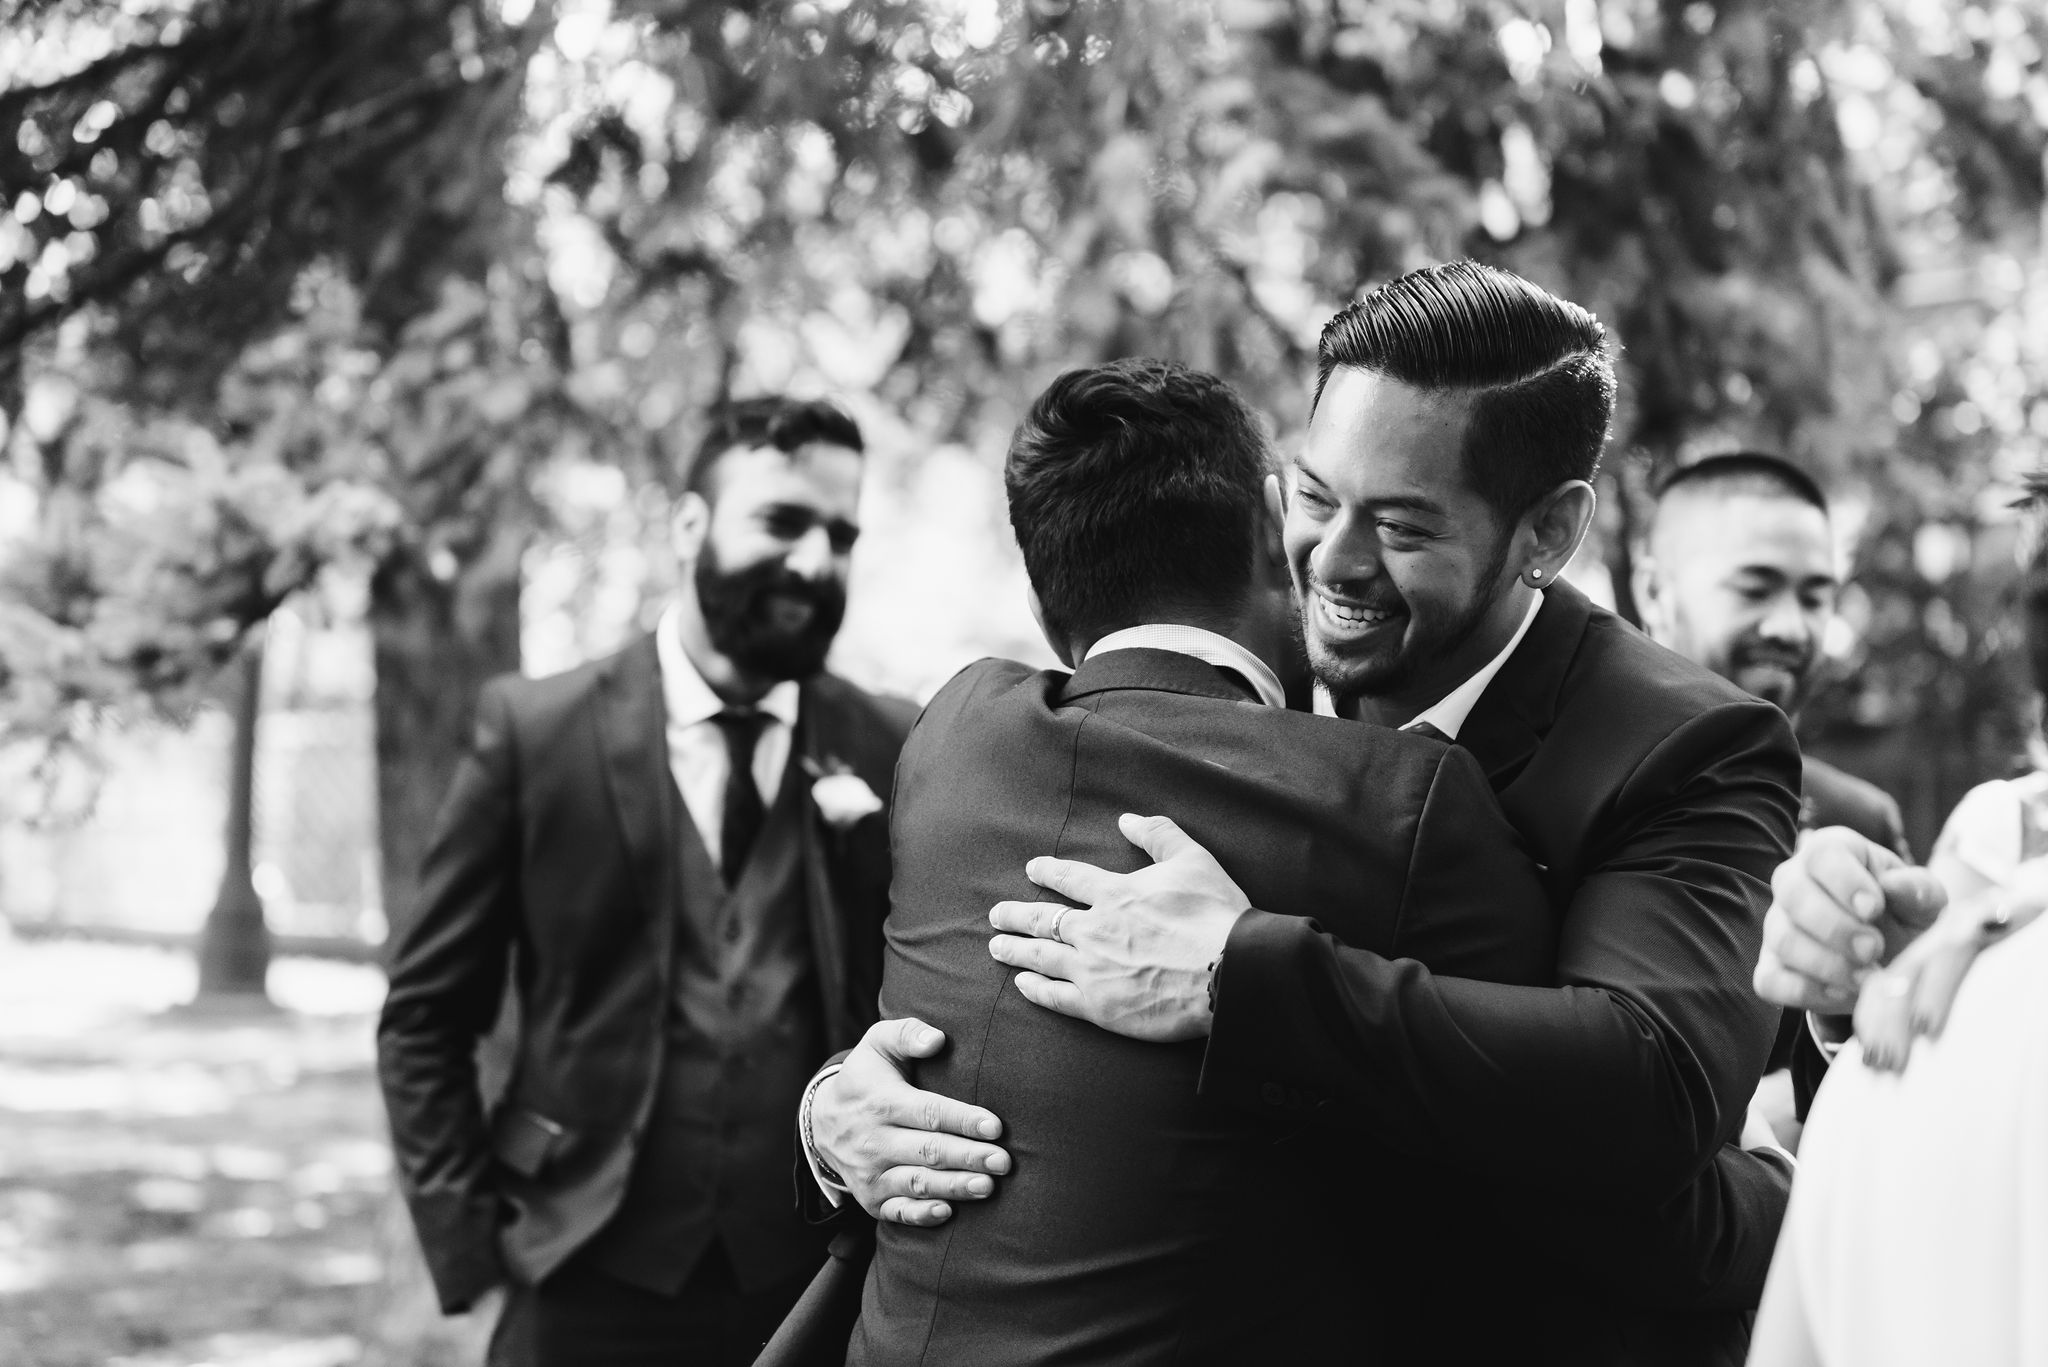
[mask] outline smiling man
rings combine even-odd
[[[749,1363],[825,1257],[824,1236],[789,1207],[797,1099],[819,1061],[874,1019],[889,871],[885,818],[856,804],[827,811],[812,786],[822,775],[885,794],[910,719],[907,706],[873,698],[822,669],[843,615],[863,464],[861,433],[850,417],[826,402],[761,397],[715,412],[670,523],[682,584],[655,629],[606,658],[549,679],[496,679],[479,700],[476,738],[453,782],[421,872],[419,900],[396,929],[378,1064],[403,1188],[444,1310],[461,1311],[503,1284],[511,1289],[492,1359],[542,1367]],[[483,1095],[475,1048],[495,1019],[509,980],[520,1010],[511,1079],[502,1096]]]
[[[1633,585],[1645,628],[1654,639],[1795,717],[1819,680],[1824,635],[1841,590],[1827,499],[1812,477],[1781,457],[1752,450],[1710,455],[1678,468],[1659,482],[1650,524],[1634,566]],[[1909,859],[1898,804],[1883,790],[1810,755],[1803,760],[1802,827],[1846,826]]]
[[[1840,594],[1837,559],[1826,497],[1811,476],[1781,457],[1754,450],[1710,455],[1677,468],[1659,481],[1649,526],[1636,558],[1632,583],[1646,629],[1654,639],[1795,717],[1818,683],[1824,634]],[[1803,757],[1800,826],[1808,831],[1843,826],[1911,862],[1898,804],[1880,788],[1812,756]],[[1847,1022],[1817,1023],[1810,1035],[1803,1012],[1786,1013],[1758,1101],[1780,1134],[1795,1135],[1828,1068],[1819,1038],[1839,1039]]]
[[[1204,1097],[1262,1114],[1335,1116],[1413,1163],[1410,1197],[1432,1211],[1399,1259],[1405,1323],[1388,1326],[1387,1361],[1739,1362],[1790,1177],[1779,1159],[1734,1149],[1776,1020],[1748,991],[1773,869],[1792,847],[1799,759],[1783,714],[1656,645],[1558,580],[1587,526],[1615,388],[1603,330],[1590,314],[1502,271],[1459,262],[1404,275],[1342,312],[1323,331],[1310,431],[1289,480],[1284,535],[1313,666],[1342,717],[1440,734],[1474,755],[1539,865],[1563,920],[1553,986],[1516,987],[1462,979],[1333,941],[1311,921],[1262,911],[1198,848],[1129,874],[1042,856],[1028,866],[1033,881],[1065,901],[999,903],[991,949],[1034,1003],[1137,1039],[1207,1039],[1199,1086]],[[918,1096],[861,1049],[817,1096],[821,1110],[863,1107],[885,1121],[825,1157],[858,1165],[885,1217],[929,1220],[941,1211],[907,1196],[964,1192],[939,1169],[988,1165],[987,1145],[917,1135]],[[1341,1200],[1345,1174],[1275,1174],[1275,1199]],[[1587,1246],[1606,1254],[1596,1275],[1558,1255]],[[1361,1242],[1370,1243],[1375,1210],[1360,1206]]]

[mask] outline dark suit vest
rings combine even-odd
[[[737,885],[728,889],[678,797],[671,806],[677,817],[674,965],[660,1079],[642,1142],[617,1213],[578,1258],[615,1278],[663,1294],[674,1294],[716,1242],[722,1245],[743,1288],[760,1289],[816,1266],[825,1240],[794,1211],[789,1179],[797,1104],[808,1077],[825,1051],[821,999],[806,917],[799,824],[803,817],[803,777],[793,754],[781,788]]]

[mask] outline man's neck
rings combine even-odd
[[[685,593],[679,597],[673,617],[678,643],[686,657],[712,691],[725,703],[748,708],[761,700],[777,681],[749,673],[713,646],[698,602],[693,594]]]

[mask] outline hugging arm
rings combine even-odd
[[[1734,703],[1691,718],[1643,761],[1616,800],[1633,817],[1606,847],[1594,851],[1562,914],[1555,987],[1512,986],[1434,974],[1421,964],[1348,948],[1302,920],[1248,911],[1231,930],[1220,965],[1202,1091],[1245,1108],[1309,1105],[1396,1148],[1541,1188],[1598,1222],[1662,1210],[1676,1262],[1655,1273],[1675,1302],[1699,1285],[1730,1287],[1758,1280],[1783,1199],[1775,1176],[1751,1157],[1717,1156],[1738,1132],[1772,1039],[1777,1014],[1750,992],[1770,872],[1792,847],[1798,762],[1782,717],[1767,708]]]
[[[847,1193],[872,1217],[908,1225],[930,1227],[950,1218],[954,1201],[984,1199],[993,1192],[995,1179],[1009,1170],[1009,1155],[990,1141],[1001,1135],[1001,1122],[988,1110],[913,1087],[903,1076],[909,1060],[935,1056],[946,1044],[943,1033],[913,1018],[878,1021],[849,1053],[829,1064],[811,1084],[809,1134],[805,1137],[809,1172],[798,1178],[815,1177],[827,1201],[837,1205]],[[840,1180],[830,1186],[820,1164]],[[815,1209],[809,1191],[804,1205]]]

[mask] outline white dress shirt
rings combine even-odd
[[[720,864],[723,809],[731,754],[723,732],[714,719],[729,706],[709,686],[682,647],[679,631],[680,609],[672,603],[662,614],[656,626],[657,658],[666,715],[666,739],[670,768],[686,809],[716,867]],[[765,719],[753,755],[751,770],[764,806],[774,804],[788,761],[800,702],[800,684],[790,681],[776,684],[755,706]]]
[[[1448,740],[1455,740],[1485,690],[1525,637],[1542,606],[1544,596],[1539,592],[1533,598],[1518,628],[1500,652],[1446,695],[1398,729],[1411,730],[1426,724],[1432,725]],[[1315,691],[1315,711],[1322,715],[1335,715],[1334,701],[1319,682]]]
[[[1096,641],[1085,654],[1084,661],[1115,650],[1144,648],[1163,650],[1187,655],[1217,667],[1240,674],[1255,689],[1262,704],[1285,708],[1284,690],[1276,674],[1263,660],[1235,640],[1203,628],[1177,624],[1145,624],[1114,631]]]

